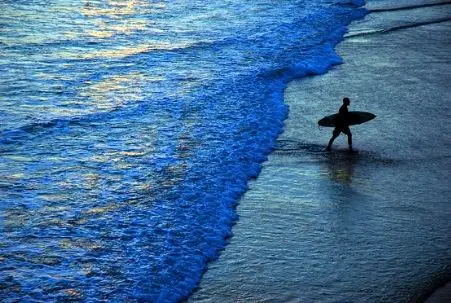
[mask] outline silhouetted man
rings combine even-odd
[[[343,100],[343,105],[340,107],[338,115],[337,115],[335,123],[335,127],[333,131],[333,135],[329,142],[328,146],[327,146],[326,150],[331,150],[331,145],[332,147],[333,142],[340,134],[342,132],[348,136],[348,138],[349,150],[352,151],[352,134],[349,127],[348,116],[348,108],[347,108],[350,104],[350,99],[346,97]]]

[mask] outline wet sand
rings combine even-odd
[[[278,139],[278,146],[265,163],[258,179],[251,182],[237,209],[240,218],[233,230],[234,235],[218,260],[210,264],[197,290],[189,299],[193,302],[409,302],[439,272],[450,263],[451,233],[449,198],[450,136],[450,116],[451,23],[443,20],[451,15],[450,7],[444,6],[372,13],[364,20],[353,23],[347,38],[335,48],[345,62],[324,75],[293,81],[285,91],[285,101],[291,108],[284,132]],[[331,129],[318,129],[316,122],[323,114],[336,112],[344,95],[351,98],[351,110],[363,110],[375,113],[379,116],[367,125],[353,128],[354,146],[360,152],[350,156],[346,151],[346,139],[341,136],[335,141],[333,154],[324,153],[324,148],[331,134]],[[426,302],[443,302],[440,291]],[[404,26],[409,20],[413,26]]]
[[[451,302],[451,283],[447,283],[445,286],[441,287],[438,289],[430,296],[426,299],[425,303],[434,303]]]

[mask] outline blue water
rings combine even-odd
[[[187,297],[196,286],[209,261],[217,257],[231,235],[231,226],[237,218],[234,205],[245,190],[249,179],[258,175],[261,164],[273,147],[287,115],[287,108],[283,103],[283,91],[287,82],[295,77],[323,73],[332,65],[342,62],[334,50],[351,21],[364,16],[363,1],[339,0],[305,1],[170,1],[4,1],[0,3],[0,110],[2,118],[0,129],[0,295],[7,303],[19,299],[26,301],[133,301],[174,302]]]

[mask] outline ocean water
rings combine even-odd
[[[0,1],[0,113],[0,296],[4,302],[22,301],[59,302],[71,300],[91,302],[110,301],[175,302],[187,297],[197,285],[209,261],[215,259],[224,247],[237,217],[234,206],[247,187],[247,181],[259,173],[261,164],[275,145],[287,114],[287,107],[283,102],[283,91],[288,81],[295,77],[323,73],[332,65],[342,62],[333,49],[345,33],[349,22],[364,16],[363,1],[340,0],[300,1],[139,1],[42,1]]]

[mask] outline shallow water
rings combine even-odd
[[[2,116],[0,131],[0,272],[0,295],[9,302],[17,299],[51,301],[77,300],[94,302],[105,300],[135,300],[173,302],[188,296],[199,280],[209,260],[216,258],[231,233],[231,225],[236,216],[233,207],[247,187],[247,180],[259,173],[261,163],[274,145],[288,111],[282,100],[286,82],[296,76],[324,72],[332,64],[340,62],[333,49],[346,31],[346,25],[365,14],[358,6],[363,1],[289,1],[277,2],[263,0],[245,4],[241,1],[48,1],[2,1],[0,21],[0,109]]]
[[[284,95],[290,112],[284,130],[257,180],[252,182],[237,208],[239,219],[233,229],[234,236],[217,261],[211,263],[191,301],[200,302],[407,302],[438,275],[449,272],[451,233],[450,175],[451,157],[449,150],[451,139],[449,90],[450,74],[450,24],[445,22],[373,34],[376,29],[393,28],[400,24],[416,24],[451,17],[451,5],[370,14],[365,19],[352,24],[350,35],[363,32],[367,34],[350,37],[338,45],[338,53],[343,56],[344,64],[321,76],[291,82]],[[316,123],[322,116],[336,112],[344,95],[351,98],[351,110],[369,111],[377,115],[376,119],[363,125],[352,127],[354,146],[359,152],[349,155],[345,137],[341,136],[335,141],[333,153],[323,151],[331,135],[331,129],[319,129]]]

